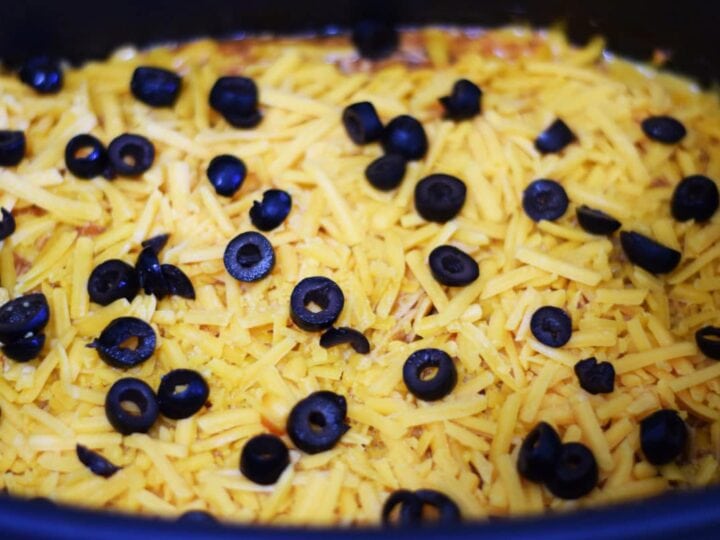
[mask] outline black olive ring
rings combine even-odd
[[[695,336],[698,347],[702,352],[706,356],[713,359],[720,360],[720,327],[706,326],[696,332]]]
[[[101,358],[112,367],[127,369],[138,365],[150,358],[154,352],[156,345],[156,335],[152,327],[146,322],[141,319],[133,317],[121,317],[114,320],[101,332],[100,336],[91,343],[89,347],[97,349]],[[125,341],[137,337],[137,346],[133,348],[122,346]]]
[[[146,138],[140,135],[126,133],[115,138],[111,142],[108,148],[108,155],[111,163],[115,171],[121,176],[136,177],[144,173],[152,166],[155,156],[154,144]]]
[[[119,432],[125,435],[133,433],[146,433],[154,424],[158,416],[159,410],[156,396],[151,387],[142,380],[134,378],[123,378],[113,384],[106,397],[105,406],[106,415],[111,425]],[[127,410],[123,406],[124,402],[134,403],[140,413],[136,414]]]
[[[426,401],[436,401],[448,395],[453,389],[457,382],[457,372],[451,357],[445,352],[438,349],[428,348],[416,351],[409,356],[403,367],[403,379],[408,389],[414,396]],[[424,380],[423,375],[429,369],[436,369],[436,373],[430,378]]]
[[[338,284],[326,277],[317,276],[303,279],[296,285],[291,294],[290,309],[291,317],[295,324],[306,331],[316,331],[328,328],[333,325],[339,316],[344,306],[344,295]],[[317,312],[310,310],[307,306],[313,303],[321,308]]]
[[[349,428],[345,421],[347,410],[347,404],[344,397],[329,391],[320,391],[312,394],[297,403],[290,412],[287,423],[287,431],[288,435],[297,448],[309,454],[314,454],[328,450],[335,446],[340,439]]]
[[[259,233],[251,231],[240,234],[230,241],[225,250],[223,259],[224,265],[229,274],[236,279],[243,282],[255,282],[267,276],[275,266],[275,255],[273,247],[266,237]]]
[[[270,485],[275,483],[289,464],[289,451],[284,442],[278,436],[267,434],[260,434],[250,439],[242,449],[240,463],[240,469],[244,476],[256,483],[262,485]]]
[[[161,413],[166,417],[172,419],[182,419],[190,417],[200,410],[207,401],[209,394],[209,386],[201,374],[196,371],[188,369],[176,369],[163,376],[160,383],[157,394],[158,403]],[[185,387],[182,391],[177,391],[179,387]]]

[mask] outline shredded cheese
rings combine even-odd
[[[357,61],[348,40],[258,39],[222,43],[206,40],[145,51],[126,49],[105,61],[67,70],[65,88],[56,96],[39,98],[8,74],[0,74],[0,128],[23,129],[28,137],[28,154],[18,167],[0,170],[0,204],[14,213],[18,229],[0,246],[0,301],[32,291],[44,291],[52,310],[45,348],[39,360],[18,364],[4,357],[0,393],[0,487],[14,494],[165,516],[201,508],[229,520],[281,524],[378,523],[383,502],[393,489],[437,488],[455,499],[468,519],[567,507],[517,473],[517,454],[524,436],[541,420],[552,423],[564,441],[580,441],[591,449],[600,467],[600,486],[576,504],[586,506],[658,494],[673,485],[703,485],[720,480],[720,365],[700,355],[693,336],[699,326],[720,324],[720,216],[704,224],[674,222],[668,208],[673,185],[690,173],[720,179],[720,99],[686,80],[603,54],[601,38],[574,49],[560,32],[512,28],[478,32],[472,39],[451,28],[405,32],[398,57],[372,66]],[[291,449],[291,464],[273,487],[255,486],[238,472],[238,455],[250,436],[269,431],[284,437],[287,414],[299,399],[322,388],[347,396],[350,430],[331,452],[308,456]],[[147,435],[122,436],[111,428],[103,409],[107,389],[123,375],[139,377],[155,388],[167,370],[183,367],[198,370],[210,383],[210,403],[194,417],[176,422],[161,418]],[[348,103],[371,100],[384,121],[408,113],[422,121],[430,143],[427,157],[408,164],[403,184],[393,193],[377,192],[364,179],[364,168],[383,152],[379,145],[354,146],[344,131],[340,114]],[[133,263],[144,239],[159,233],[171,234],[161,262],[179,265],[194,284],[197,300],[140,296],[101,307],[90,302],[86,287],[91,269],[111,257]],[[145,134],[156,147],[155,165],[139,179],[77,180],[65,169],[63,151],[69,137],[89,131],[107,142],[124,131]],[[290,322],[288,300],[294,284],[310,275],[327,275],[342,287],[347,301],[338,323],[364,332],[372,349],[365,357],[345,347],[322,349],[315,334],[300,331]],[[294,205],[286,223],[266,234],[276,250],[276,268],[264,281],[243,285],[229,277],[221,261],[229,238],[253,228],[247,212],[269,187],[289,191]],[[665,278],[628,264],[615,238],[591,236],[578,226],[574,210],[581,203],[599,209],[683,252],[681,267]],[[148,320],[159,335],[156,353],[149,361],[125,374],[104,364],[88,345],[114,318],[131,315]],[[638,426],[643,417],[663,406],[696,418],[688,461],[656,469],[641,458]],[[407,392],[401,369],[409,353],[424,347],[438,347],[452,355],[459,374],[456,389],[440,402],[423,403]],[[258,82],[263,121],[253,130],[232,129],[207,103],[208,90],[219,76],[240,72]],[[436,171],[456,175],[468,185],[468,196],[460,215],[445,224],[427,223],[414,210],[413,191],[419,179]],[[131,97],[128,86],[134,67],[147,64],[173,69],[183,76],[183,90],[174,108],[152,110]],[[480,279],[464,288],[441,287],[429,270],[428,253],[440,244],[455,244],[480,263]],[[565,187],[572,205],[562,219],[534,223],[522,213],[522,193],[530,180],[552,177]],[[534,340],[529,324],[534,310],[546,304],[564,308],[573,320],[573,336],[558,350]],[[462,123],[445,120],[438,100],[462,77],[483,88],[483,114]],[[210,159],[225,152],[244,159],[249,174],[233,198],[217,197],[204,175]],[[617,373],[613,394],[591,396],[580,389],[572,367],[590,355],[613,363]],[[639,121],[652,114],[676,114],[688,128],[688,138],[676,146],[654,144],[643,135]],[[540,156],[532,141],[555,117],[562,117],[579,139],[559,154]],[[93,476],[74,456],[78,442],[100,452],[123,469],[108,479]]]

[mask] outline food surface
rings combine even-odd
[[[126,47],[107,60],[73,68],[40,57],[0,76],[0,336],[3,372],[0,378],[0,486],[13,495],[205,522],[219,521],[285,524],[410,524],[428,520],[430,506],[441,523],[600,505],[720,481],[720,223],[717,182],[720,177],[720,97],[688,80],[610,56],[599,38],[574,48],[559,31],[429,29],[403,32],[363,22],[351,37],[205,41],[141,51]]]

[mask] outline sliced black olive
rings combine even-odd
[[[6,357],[18,362],[26,362],[37,358],[42,350],[45,342],[45,334],[41,332],[27,337],[24,337],[3,345],[2,352]]]
[[[122,468],[115,465],[98,453],[91,450],[83,445],[77,444],[76,447],[76,454],[81,463],[87,467],[93,474],[106,478],[113,476],[113,475]]]
[[[555,463],[558,458],[562,444],[561,439],[552,426],[544,422],[540,422],[535,427],[524,439],[519,452],[517,466],[519,474],[532,482],[543,483],[547,481],[552,474]]]
[[[166,245],[169,239],[169,234],[161,234],[145,240],[141,242],[142,248],[151,247],[155,254],[159,255]]]
[[[142,66],[135,69],[131,79],[130,88],[132,93],[137,99],[150,106],[155,107],[171,107],[176,101],[181,88],[181,79],[176,73],[162,68]]]
[[[157,419],[159,411],[156,397],[151,387],[143,381],[135,378],[123,378],[114,383],[108,392],[105,402],[105,410],[108,420],[115,430],[124,435],[129,435],[133,433],[146,433],[154,424]],[[123,403],[131,403],[136,407],[136,411],[126,409]]]
[[[161,264],[161,270],[164,278],[167,285],[169,294],[172,295],[188,299],[195,299],[195,291],[191,281],[183,271],[174,265],[168,264]]]
[[[353,28],[352,35],[352,41],[361,56],[366,59],[377,60],[390,56],[397,49],[399,41],[398,33],[393,24],[386,20],[368,19],[358,21]]]
[[[46,56],[36,56],[25,61],[19,69],[19,76],[21,81],[32,88],[37,92],[41,94],[54,94],[61,90],[63,83],[63,73],[58,61]]]
[[[296,285],[291,294],[290,307],[291,318],[296,325],[307,331],[316,331],[326,329],[333,325],[339,316],[344,306],[344,294],[338,285],[330,279],[322,276],[304,278]],[[314,311],[308,308],[309,304],[315,304],[320,310]]]
[[[362,145],[379,140],[383,132],[383,125],[372,103],[368,102],[359,102],[348,106],[344,110],[342,116],[342,121],[348,135],[353,142],[358,145]]]
[[[31,293],[6,302],[0,309],[0,341],[7,344],[25,337],[29,334],[37,334],[47,325],[49,318],[49,307],[45,295],[41,293]]]
[[[696,332],[695,337],[698,347],[705,356],[716,360],[720,360],[720,328],[711,326],[706,326]]]
[[[461,513],[456,503],[446,495],[436,490],[422,489],[414,492],[399,490],[392,493],[383,506],[382,517],[383,525],[388,526],[412,527],[421,525],[442,526],[453,525],[461,522]],[[424,512],[426,506],[433,508],[433,512],[427,516]],[[399,510],[396,521],[393,521],[393,513],[399,505]]]
[[[247,77],[239,76],[225,76],[220,78],[214,83],[209,96],[209,105],[226,118],[239,119],[245,119],[245,123],[258,115],[258,91],[257,86],[253,80]],[[251,126],[235,126],[239,127],[253,127]]]
[[[270,485],[275,483],[289,464],[289,452],[287,446],[279,437],[269,434],[260,434],[250,439],[242,449],[240,461],[240,469],[243,475],[255,483],[262,485]]]
[[[576,215],[579,223],[583,230],[591,234],[604,235],[609,235],[613,233],[621,227],[621,223],[611,216],[599,210],[583,205],[576,208]]]
[[[381,142],[383,149],[386,154],[398,154],[402,156],[407,160],[418,160],[424,157],[428,148],[427,136],[421,123],[410,115],[400,115],[389,122],[382,132]]]
[[[451,94],[438,99],[445,110],[445,117],[454,120],[462,120],[469,119],[481,113],[481,102],[482,92],[478,86],[466,79],[460,79],[454,83]]]
[[[620,236],[621,243],[623,250],[630,261],[634,264],[653,274],[659,274],[668,273],[674,270],[678,265],[681,259],[681,253],[671,248],[665,246],[637,232],[631,232],[621,231]]]
[[[236,157],[231,155],[224,154],[217,156],[211,160],[206,172],[208,178],[217,194],[226,197],[232,197],[241,187],[245,179],[247,172],[244,162]]]
[[[230,275],[239,281],[248,282],[257,281],[267,276],[275,266],[275,255],[272,245],[262,234],[250,231],[242,233],[230,241],[224,253],[224,265]]]
[[[426,348],[413,352],[407,359],[403,367],[403,379],[408,391],[418,398],[427,401],[435,401],[443,398],[451,392],[457,383],[457,372],[451,357],[444,351],[432,348]]]
[[[406,527],[416,524],[420,520],[422,513],[422,505],[420,499],[413,492],[402,489],[393,492],[386,500],[383,506],[382,513],[382,524],[387,527],[394,526]],[[393,520],[393,516],[395,509],[399,506],[400,508],[397,516],[397,520]]]
[[[136,177],[144,173],[152,166],[155,156],[155,151],[154,146],[151,141],[140,135],[126,133],[115,138],[111,142],[108,148],[108,156],[114,171],[121,176]]]
[[[121,317],[110,322],[97,338],[88,346],[97,349],[99,355],[109,365],[117,368],[126,369],[137,366],[151,357],[155,350],[156,344],[156,334],[150,325],[141,319],[134,317]],[[133,338],[137,340],[137,344],[133,346],[125,346],[125,343]]]
[[[65,161],[67,169],[75,176],[82,179],[91,179],[102,174],[108,169],[109,163],[108,153],[101,141],[92,135],[88,134],[81,134],[72,138],[68,143],[65,150]]]
[[[330,328],[323,333],[320,339],[320,345],[325,348],[328,348],[346,343],[350,344],[355,351],[360,354],[367,354],[370,350],[370,344],[366,337],[360,332],[351,328],[344,327],[338,328]]]
[[[686,221],[693,219],[698,222],[708,221],[717,210],[720,199],[717,186],[714,181],[704,175],[693,175],[683,179],[676,187],[672,197],[671,206],[673,217],[679,221]]]
[[[662,143],[670,144],[677,143],[685,137],[687,132],[683,124],[675,118],[668,116],[651,116],[642,121],[641,126],[644,132],[649,138]]]
[[[245,115],[254,112],[258,107],[258,91],[257,86],[253,80],[248,77],[220,77],[215,83],[210,91],[210,106],[222,115],[231,114],[236,114]]]
[[[550,477],[546,480],[546,485],[552,494],[563,499],[577,499],[589,493],[598,485],[598,469],[596,460],[590,449],[581,443],[572,442],[562,445]]]
[[[545,306],[536,310],[532,315],[530,325],[531,331],[535,338],[541,343],[548,346],[556,348],[561,347],[570,340],[572,332],[572,322],[570,317],[565,311],[560,308],[552,306]]]
[[[465,286],[475,281],[479,276],[479,267],[476,261],[471,257],[461,250],[453,246],[447,245],[436,247],[429,255],[429,263],[433,276],[439,283],[449,286]]]
[[[610,393],[614,391],[615,371],[614,366],[609,362],[602,362],[598,363],[596,357],[591,357],[580,361],[575,364],[574,369],[581,387],[586,391],[592,394]]]
[[[88,280],[87,290],[91,301],[104,306],[122,298],[132,301],[138,293],[140,287],[137,273],[134,267],[119,259],[112,259],[104,262],[93,269]]]
[[[159,300],[167,296],[170,292],[167,281],[162,271],[162,268],[157,255],[151,246],[142,249],[139,255],[135,266],[137,273],[140,286],[142,287],[146,294],[152,294]]]
[[[641,448],[647,460],[654,465],[662,465],[672,462],[683,452],[687,444],[688,436],[688,430],[685,423],[676,411],[669,409],[662,409],[653,413],[641,420],[640,429]]]
[[[561,217],[567,210],[569,203],[567,195],[564,189],[558,182],[547,179],[539,179],[530,183],[523,193],[523,198],[522,202],[524,211],[532,220],[537,222],[543,220],[553,221]]]
[[[13,215],[6,209],[3,206],[0,210],[2,216],[2,220],[0,222],[0,241],[4,240],[14,233],[16,229],[16,224]]]
[[[416,186],[414,194],[415,207],[417,212],[426,220],[435,222],[444,223],[454,218],[461,210],[465,201],[467,189],[464,182],[453,176],[445,174],[432,174],[421,180]]]
[[[406,171],[406,161],[404,157],[398,154],[388,154],[378,158],[369,164],[365,171],[365,176],[372,186],[382,191],[390,191],[398,187],[404,176]]]
[[[263,193],[262,202],[254,201],[249,213],[253,225],[260,230],[265,231],[269,231],[277,227],[287,218],[292,206],[292,198],[288,193],[282,190],[270,189]]]
[[[160,412],[166,417],[172,419],[180,419],[189,418],[200,410],[206,404],[209,394],[209,386],[201,374],[196,371],[188,369],[176,369],[169,372],[162,377],[157,394],[157,400]]]
[[[286,426],[288,435],[297,448],[309,454],[314,454],[328,450],[335,446],[349,428],[345,421],[347,410],[347,404],[344,397],[329,391],[320,391],[312,394],[297,403],[290,412]]]
[[[13,167],[20,163],[25,154],[26,148],[26,139],[23,131],[4,130],[0,130],[0,166],[5,167]]]
[[[262,113],[258,110],[245,114],[228,114],[224,115],[225,120],[233,127],[244,129],[249,129],[257,126],[262,120]]]
[[[422,523],[424,525],[430,524],[438,526],[458,524],[461,520],[461,515],[460,510],[456,503],[446,495],[436,490],[424,489],[415,491],[415,495],[419,500],[421,505],[420,520],[418,524]],[[429,519],[424,515],[423,510],[425,506],[429,506],[433,508],[437,517],[433,519]]]
[[[560,119],[556,119],[553,123],[544,130],[535,140],[535,146],[538,151],[544,154],[559,152],[577,138],[567,125]]]

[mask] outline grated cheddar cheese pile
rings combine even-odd
[[[486,31],[431,28],[403,33],[400,50],[390,59],[373,64],[360,59],[347,38],[250,38],[234,42],[201,41],[143,51],[123,48],[107,60],[66,70],[64,90],[53,96],[38,96],[8,72],[0,76],[0,128],[24,130],[28,144],[26,158],[15,168],[0,168],[0,205],[12,211],[18,228],[0,247],[0,304],[34,290],[46,294],[51,314],[41,358],[24,364],[3,358],[0,382],[0,486],[13,495],[171,517],[198,508],[227,521],[285,524],[376,524],[388,494],[398,489],[437,489],[455,500],[466,520],[596,505],[658,494],[674,487],[702,486],[720,480],[720,364],[700,354],[693,336],[698,327],[720,323],[720,215],[703,224],[673,220],[668,204],[676,183],[695,173],[720,179],[720,97],[685,79],[611,56],[598,38],[583,48],[572,47],[561,32],[510,28]],[[148,434],[121,435],[110,426],[103,409],[108,388],[122,376],[138,377],[156,389],[162,375],[178,367],[198,370],[210,386],[209,402],[196,416],[176,421],[161,417]],[[366,181],[363,170],[382,153],[379,145],[355,146],[340,122],[343,107],[359,101],[371,101],[384,121],[409,113],[422,122],[430,144],[425,158],[411,163],[398,190],[381,193]],[[564,442],[579,441],[590,447],[600,470],[598,487],[578,501],[563,501],[517,474],[517,456],[522,439],[541,420],[554,426]],[[86,288],[91,269],[113,257],[133,264],[145,238],[170,234],[160,262],[177,265],[192,280],[197,299],[143,295],[103,307],[90,302]],[[64,169],[63,152],[69,138],[87,132],[106,142],[125,132],[143,134],[155,145],[155,163],[140,179],[80,180]],[[223,253],[230,239],[253,228],[247,211],[270,188],[284,189],[293,197],[290,216],[267,235],[278,259],[271,275],[255,283],[239,283],[223,267]],[[301,278],[319,275],[334,279],[346,297],[338,324],[362,331],[372,347],[366,356],[348,347],[321,348],[317,334],[300,330],[289,318],[289,295]],[[347,398],[349,430],[334,449],[309,456],[292,448],[284,429],[290,409],[316,390],[331,390]],[[592,236],[578,227],[574,209],[583,203],[620,219],[624,229],[641,232],[683,253],[679,267],[668,276],[654,276],[627,261],[616,237]],[[149,321],[159,338],[156,352],[146,363],[125,372],[106,365],[88,345],[111,321],[126,315]],[[422,402],[409,394],[402,380],[402,365],[412,352],[428,347],[443,349],[454,359],[459,383],[441,402]],[[690,448],[679,461],[657,468],[642,458],[639,420],[661,408],[677,409],[690,428]],[[234,129],[208,106],[207,94],[218,77],[237,73],[257,81],[263,120],[254,130]],[[432,173],[452,174],[466,182],[467,198],[459,216],[444,224],[425,222],[414,209],[413,192],[418,180]],[[252,435],[270,432],[281,436],[291,448],[291,463],[274,486],[258,486],[244,477],[238,469],[239,452]],[[153,109],[132,98],[128,81],[138,65],[165,67],[183,76],[182,92],[174,108]],[[443,287],[431,276],[427,254],[444,243],[459,247],[479,263],[481,277],[466,287]],[[521,209],[522,190],[538,177],[561,182],[572,203],[560,220],[532,222]],[[543,305],[562,307],[572,318],[573,334],[566,346],[553,349],[535,340],[529,328],[533,311]],[[445,121],[438,100],[462,77],[483,88],[483,114],[462,122]],[[249,176],[231,199],[217,196],[204,173],[212,157],[232,153],[246,163]],[[613,363],[617,375],[613,393],[592,395],[581,389],[572,367],[590,356]],[[688,134],[678,146],[649,141],[639,126],[644,117],[671,113],[686,125]],[[533,145],[534,138],[558,116],[571,126],[578,140],[559,154],[540,155]],[[76,457],[76,444],[91,448],[122,469],[108,479],[93,475]]]

